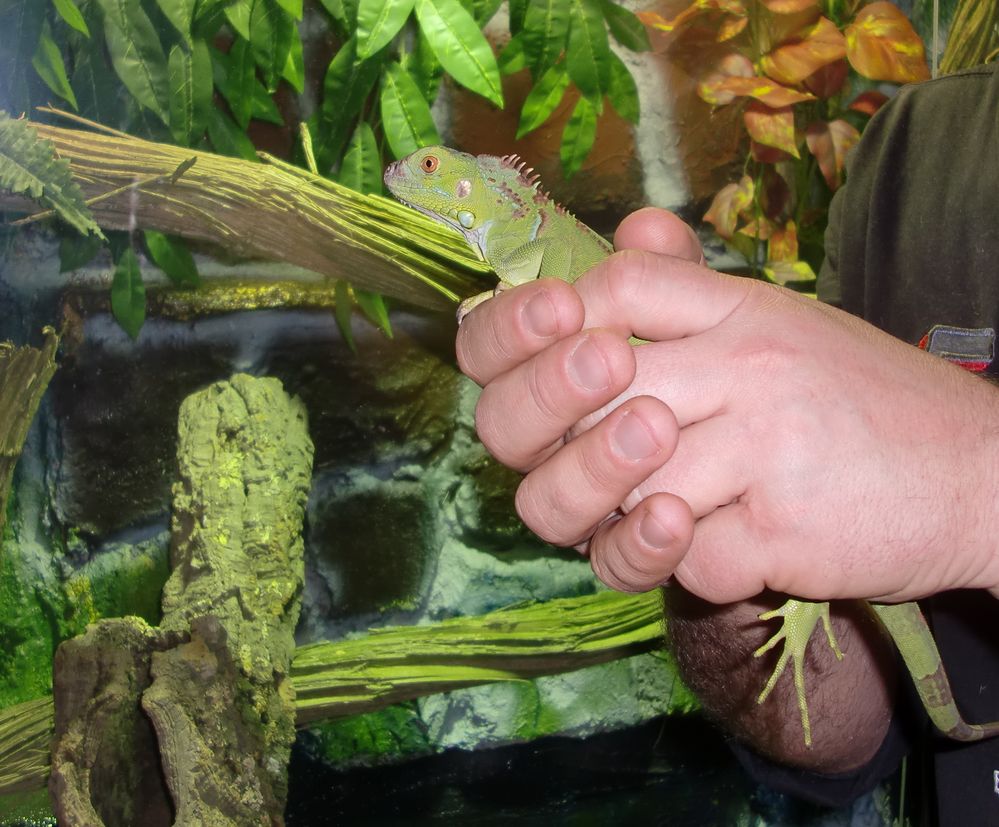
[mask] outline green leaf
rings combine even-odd
[[[179,287],[197,287],[201,281],[194,259],[182,240],[173,238],[156,231],[148,230],[144,233],[146,246],[154,263],[167,275],[171,282]]]
[[[383,298],[380,294],[355,288],[353,291],[355,299],[365,316],[381,329],[385,336],[391,339],[393,336],[391,324]]]
[[[353,120],[361,110],[365,100],[374,87],[382,69],[383,59],[380,54],[363,61],[356,60],[356,38],[351,38],[341,48],[329,65],[324,80],[323,100],[321,110],[321,128],[317,132],[317,153],[321,169],[330,165],[341,153],[350,133]]]
[[[350,322],[354,308],[354,300],[350,294],[350,285],[342,279],[338,279],[333,288],[333,300],[335,304],[333,313],[336,320],[336,325],[340,330],[340,334],[352,352],[357,353],[357,346],[354,342],[354,333],[350,328]]]
[[[373,193],[382,194],[382,163],[375,136],[371,126],[362,120],[358,125],[352,137],[339,172],[338,179],[339,183],[361,193],[368,194]]]
[[[216,152],[233,157],[239,157],[249,160],[258,160],[255,148],[247,136],[230,117],[217,108],[212,108],[207,127],[210,140]]]
[[[105,41],[112,60],[112,64],[119,78],[138,103],[158,116],[163,123],[169,125],[169,108],[168,103],[169,87],[167,61],[154,27],[138,0],[96,0],[104,13]]]
[[[484,28],[498,10],[502,4],[502,0],[462,0],[462,3],[465,7],[472,15],[477,24],[480,29]]]
[[[54,93],[68,102],[75,111],[79,109],[77,100],[68,78],[60,49],[53,39],[48,21],[44,21],[35,53],[32,58],[32,65],[39,76]]]
[[[563,133],[562,143],[560,149],[561,160],[565,177],[569,178],[578,171],[593,145],[596,136],[597,112],[596,108],[588,98],[582,96],[577,103]]]
[[[258,87],[264,98],[273,103],[266,91],[256,78],[255,64],[249,42],[241,38],[237,38],[227,54],[217,50],[212,50],[213,81],[227,102],[234,119],[244,131],[254,113],[254,99]]]
[[[277,2],[285,12],[295,20],[297,21],[301,21],[303,16],[303,0],[277,0]]]
[[[71,27],[87,37],[90,37],[90,31],[83,16],[73,1],[74,0],[53,0],[54,7],[61,18]]]
[[[320,0],[321,4],[336,22],[346,31],[350,29],[351,25],[347,15],[347,11],[342,0]]]
[[[523,29],[527,10],[528,0],[508,0],[509,16],[509,28],[512,36],[517,36]]]
[[[570,0],[572,8],[572,17],[566,53],[566,62],[570,77],[583,94],[597,102],[609,87],[611,54],[605,23],[596,0]]]
[[[185,42],[190,43],[191,39],[191,30],[193,24],[196,0],[156,0],[158,6],[165,16],[181,35]]]
[[[111,304],[112,314],[122,328],[133,340],[137,338],[145,319],[146,294],[134,249],[128,248],[120,258],[114,271],[111,289]]]
[[[551,115],[560,103],[569,84],[569,76],[563,64],[555,64],[547,70],[533,87],[524,102],[516,136],[517,140],[542,125]]]
[[[611,103],[616,112],[624,119],[634,124],[639,124],[640,106],[638,92],[633,76],[624,63],[611,51],[611,67],[609,85],[607,92]]]
[[[356,345],[353,338],[351,324],[354,303],[352,298],[349,284],[342,280],[337,280],[334,287],[335,319],[340,332],[351,351],[356,353]]]
[[[95,222],[71,173],[68,161],[56,157],[52,142],[40,138],[34,129],[26,120],[10,118],[6,113],[0,111],[0,188],[15,194],[23,194],[56,211],[59,217],[83,234],[93,233],[103,238],[103,234]]]
[[[620,44],[631,51],[641,52],[650,50],[651,46],[646,27],[635,14],[612,0],[601,0],[601,6],[604,18],[611,33]]]
[[[74,56],[75,66],[72,77],[72,85],[77,94],[81,114],[98,122],[111,126],[124,125],[125,115],[124,96],[120,94],[121,84],[114,72],[108,64],[104,54],[104,45],[101,38],[92,38],[85,42],[85,47],[78,50]]]
[[[524,27],[521,34],[525,55],[534,75],[538,76],[557,61],[565,47],[567,35],[570,28],[570,0],[529,0],[524,19]]]
[[[508,42],[501,52],[498,60],[498,64],[501,74],[508,75],[515,73],[527,67],[526,55],[524,51],[522,35],[516,35]]]
[[[491,47],[473,18],[458,0],[416,0],[415,10],[420,26],[436,56],[445,69],[456,81],[502,108],[503,98],[498,67]]]
[[[359,58],[365,59],[373,55],[390,42],[402,28],[414,7],[415,0],[360,0],[357,15],[357,54]]]
[[[419,29],[415,48],[411,54],[404,57],[409,59],[403,64],[420,89],[425,99],[431,105],[436,98],[444,71],[422,29]]]
[[[305,75],[303,47],[300,35],[296,26],[292,31],[291,43],[282,76],[300,94],[304,91]]]
[[[414,81],[397,62],[387,64],[382,77],[380,107],[385,135],[393,155],[397,158],[401,158],[421,147],[441,143],[427,104]]]
[[[269,92],[275,91],[281,75],[284,70],[296,31],[294,21],[276,4],[275,0],[255,0],[250,16],[250,41],[254,58],[262,73],[265,86]]]
[[[81,268],[91,262],[104,245],[104,241],[97,235],[65,235],[60,238],[59,246],[60,274]]]
[[[225,7],[225,12],[226,18],[236,33],[246,41],[250,41],[250,18],[252,9],[254,4],[254,0],[237,0],[236,2]]]

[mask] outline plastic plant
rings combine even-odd
[[[717,42],[728,47],[720,59],[705,68],[698,86],[699,97],[716,107],[740,107],[745,134],[745,154],[740,177],[717,192],[704,218],[727,243],[745,257],[752,275],[805,290],[811,289],[821,257],[830,196],[844,181],[844,160],[870,117],[888,99],[881,84],[903,84],[929,78],[923,43],[904,14],[890,2],[863,3],[856,0],[698,0],[670,21],[651,11],[639,15],[650,27],[668,32],[708,27]]]

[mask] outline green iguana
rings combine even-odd
[[[614,250],[610,244],[556,203],[538,187],[538,176],[516,156],[475,156],[440,146],[426,147],[387,167],[383,181],[395,198],[462,233],[470,245],[494,268],[500,280],[495,292],[541,277],[556,277],[571,283]],[[965,723],[957,709],[935,641],[916,602],[891,605],[868,604],[898,647],[930,719],[943,734],[956,740],[971,741],[999,734],[999,721],[978,725]],[[770,678],[757,699],[761,704],[769,695],[790,659],[806,745],[812,745],[803,666],[808,642],[820,620],[836,657],[843,658],[830,625],[829,604],[791,599],[776,610],[759,615],[761,620],[782,619],[781,628],[753,654],[758,657],[784,641],[783,649]],[[487,292],[463,301],[458,312],[459,321],[475,306],[495,294]]]

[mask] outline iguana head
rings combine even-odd
[[[487,207],[488,194],[482,178],[480,164],[475,156],[442,146],[429,146],[421,149],[389,165],[384,174],[385,185],[397,199],[434,219],[454,227],[471,239],[492,216]]]

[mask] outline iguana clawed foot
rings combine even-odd
[[[767,642],[754,652],[754,657],[760,657],[783,640],[784,646],[773,672],[758,698],[758,703],[765,701],[783,673],[789,659],[793,659],[793,674],[806,746],[811,746],[811,732],[804,678],[804,659],[808,644],[817,623],[821,618],[829,644],[838,659],[843,657],[832,630],[828,602],[818,603],[791,599],[777,609],[760,614],[758,619],[766,621],[778,617],[783,618],[781,626]]]
[[[494,290],[490,291],[485,291],[465,299],[460,303],[456,313],[457,323],[460,325],[465,317],[477,306],[499,294],[503,290],[507,289],[510,286],[501,281],[496,286]]]

